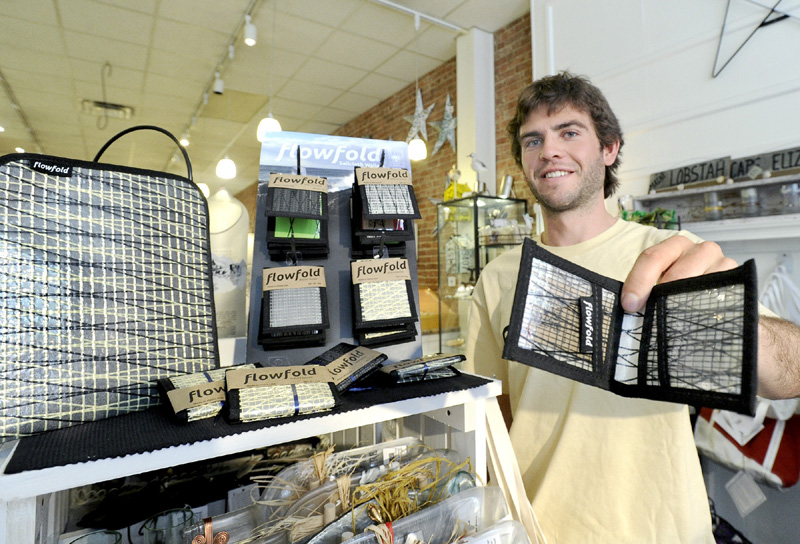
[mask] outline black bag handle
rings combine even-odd
[[[107,141],[97,153],[92,162],[98,162],[101,156],[109,146],[121,137],[131,132],[139,130],[154,130],[167,136],[177,145],[181,152],[185,161],[187,169],[187,176],[188,180],[193,182],[193,177],[191,163],[188,154],[185,149],[174,135],[168,131],[158,126],[152,125],[137,125],[124,130],[120,132]]]

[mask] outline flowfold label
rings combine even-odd
[[[579,299],[580,313],[580,353],[593,353],[595,342],[597,341],[594,323],[594,317],[596,310],[594,300],[590,297],[583,297]]]
[[[291,267],[271,268],[265,268],[262,272],[262,291],[282,289],[310,287],[326,287],[324,268],[320,266],[289,266]]]
[[[383,355],[378,352],[365,347],[358,347],[326,364],[325,368],[330,372],[331,379],[336,386],[347,380],[365,367],[369,366],[375,359]]]
[[[226,373],[226,377],[228,390],[274,385],[288,385],[301,383],[324,382],[332,381],[329,371],[323,366],[310,365],[306,366],[300,365],[296,366],[275,367],[252,369],[231,370]]]
[[[173,409],[176,414],[181,411],[215,402],[223,402],[226,398],[225,380],[217,381],[200,384],[195,386],[185,387],[174,389],[167,392],[168,398]]]
[[[409,171],[404,169],[396,168],[367,168],[355,167],[355,177],[357,185],[397,185],[399,184],[412,185],[412,179]]]
[[[72,174],[72,167],[67,165],[47,162],[39,160],[34,160],[31,165],[32,169],[38,172],[56,176],[70,177]]]
[[[397,258],[382,259],[362,260],[352,262],[351,267],[352,283],[357,284],[369,282],[407,280],[411,279],[408,263],[407,259]]]
[[[273,188],[279,188],[296,189],[328,193],[327,178],[323,177],[286,174],[278,174],[274,173],[269,176],[268,187]]]

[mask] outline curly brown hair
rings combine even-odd
[[[521,155],[520,128],[525,122],[530,112],[542,105],[546,105],[548,114],[553,114],[568,105],[589,115],[593,122],[599,141],[603,147],[612,145],[618,140],[620,149],[614,162],[605,168],[604,195],[606,199],[615,192],[619,185],[616,173],[620,163],[621,150],[624,143],[622,132],[618,121],[602,92],[585,77],[571,74],[565,71],[552,76],[548,76],[535,81],[526,87],[519,96],[515,115],[508,124],[506,129],[510,137],[512,154],[517,165],[522,168]]]

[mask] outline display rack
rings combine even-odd
[[[477,474],[485,481],[486,469],[486,440],[485,417],[486,402],[500,394],[501,387],[499,382],[463,374],[463,380],[450,387],[448,391],[372,405],[365,408],[318,416],[276,425],[270,424],[240,433],[161,448],[156,450],[9,474],[4,473],[23,439],[2,444],[0,451],[0,542],[46,543],[59,534],[59,512],[64,510],[70,489],[84,485],[243,452],[313,436],[341,433],[362,427],[400,419],[396,436],[416,436],[433,447],[451,447],[470,457]],[[380,432],[372,432],[376,441],[397,437],[382,437]]]
[[[474,195],[469,197],[446,201],[437,205],[437,238],[439,273],[438,284],[439,320],[439,352],[457,352],[463,351],[472,288],[487,263],[504,252],[522,243],[523,239],[531,234],[531,229],[526,225],[527,201],[519,199],[509,199],[480,195]]]

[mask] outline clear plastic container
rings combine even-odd
[[[704,199],[705,202],[704,213],[706,220],[717,220],[722,219],[723,210],[722,203],[717,192],[713,191],[704,194]]]
[[[514,520],[504,520],[493,525],[484,530],[460,539],[458,544],[530,544],[530,540],[523,525],[519,522]]]
[[[292,464],[282,470],[273,478],[256,503],[244,508],[213,517],[212,521],[214,532],[225,531],[229,533],[232,543],[251,538],[256,535],[265,533],[285,516],[288,509],[312,489],[312,482],[316,477],[313,460],[307,459]],[[384,465],[394,458],[405,459],[416,456],[422,451],[428,451],[419,439],[407,437],[395,440],[335,453],[328,456],[325,463],[327,476],[335,477],[355,471],[361,471]],[[191,527],[184,532],[184,543],[189,544],[194,536],[202,534],[203,528],[202,520],[196,520]],[[278,543],[285,538],[285,530],[272,535]]]
[[[796,213],[800,212],[800,183],[792,183],[790,184],[781,185],[782,203],[782,210],[784,214],[792,213]]]
[[[741,189],[740,193],[743,211],[743,216],[748,217],[760,216],[760,206],[758,189],[754,187]]]
[[[453,541],[453,535],[461,531],[481,531],[493,525],[508,515],[505,499],[500,488],[492,486],[467,489],[435,505],[396,521],[392,525],[395,542],[406,542],[409,534],[415,535],[415,539],[423,541],[427,544],[445,544]],[[378,539],[372,531],[365,531],[346,541],[349,544],[378,544]]]

